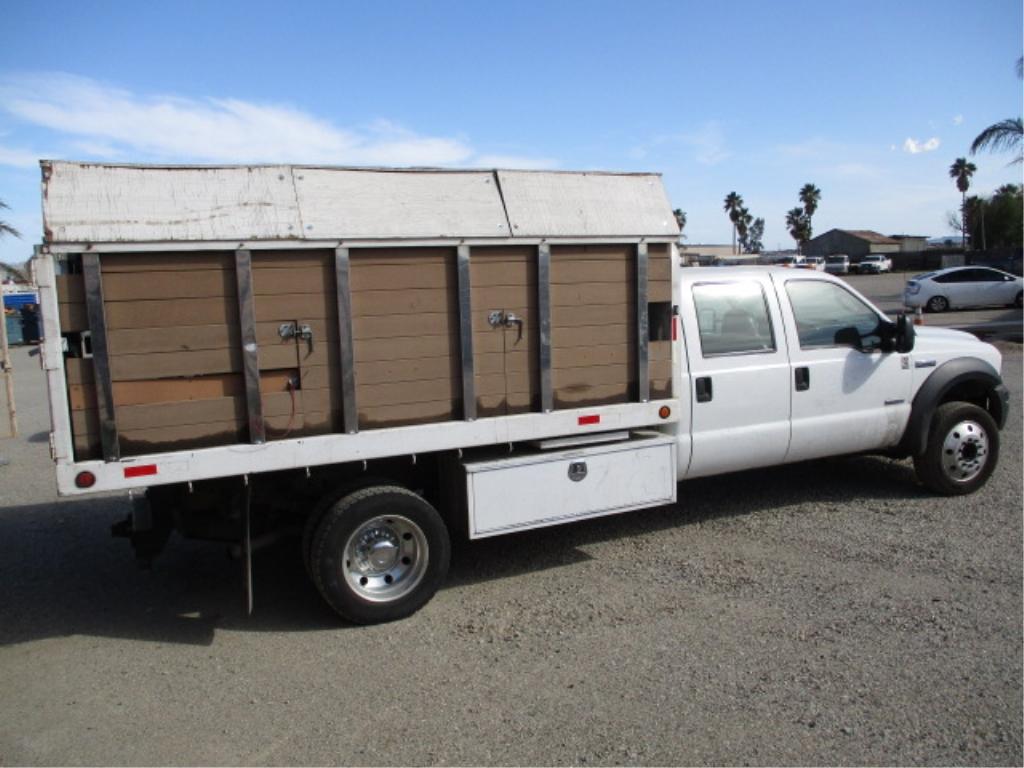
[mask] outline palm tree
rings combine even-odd
[[[955,180],[957,188],[962,194],[961,217],[961,222],[962,244],[966,250],[966,219],[967,215],[966,204],[966,193],[970,185],[970,178],[977,169],[975,165],[967,161],[966,158],[959,158],[950,166],[949,173],[950,177]]]
[[[812,232],[811,225],[812,218],[818,206],[821,196],[821,190],[811,183],[807,183],[799,190],[799,199],[803,205],[806,216],[806,239],[809,239]]]
[[[686,212],[679,208],[673,210],[673,214],[677,222],[680,232],[679,236],[681,240],[686,237],[683,231],[687,223],[687,216]]]
[[[21,235],[20,232],[11,225],[0,219],[0,237],[11,235],[20,239]],[[1,199],[0,202],[0,209],[5,209],[9,210],[9,206],[5,204]]]
[[[799,207],[795,207],[787,212],[786,219],[787,228],[791,236],[796,240],[798,253],[803,242],[807,239],[806,234],[808,229],[805,210]]]
[[[1022,139],[1024,141],[1024,125],[1021,118],[1011,118],[996,123],[985,128],[972,142],[970,149],[972,155],[981,150],[996,151],[1014,151],[1018,156],[1011,162],[1020,164],[1024,158],[1021,152]]]
[[[1013,151],[1017,156],[1011,163],[1021,163],[1024,159],[1024,146],[1024,124],[1019,117],[1003,120],[987,127],[975,138],[971,145],[970,151],[972,155],[983,149],[990,151]],[[1019,57],[1016,67],[1018,79],[1024,79],[1024,57]]]
[[[740,247],[740,252],[747,253],[749,240],[748,241],[749,229],[754,219],[745,206],[739,210],[735,224]]]
[[[734,191],[728,194],[724,201],[724,209],[733,225],[732,253],[736,254],[737,223],[740,217],[740,212],[743,207],[743,198]]]

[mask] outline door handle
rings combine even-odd
[[[795,389],[798,391],[805,391],[809,389],[810,385],[810,375],[808,367],[797,367],[794,372],[795,380]]]
[[[698,377],[695,381],[696,402],[710,402],[713,398],[713,392],[712,381],[710,377]]]
[[[501,310],[490,311],[488,315],[489,325],[493,328],[497,328],[501,327],[506,328],[517,327],[517,338],[515,344],[522,340],[523,326],[524,321],[513,313],[508,313]]]

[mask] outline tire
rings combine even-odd
[[[984,409],[969,403],[951,402],[939,406],[932,417],[927,445],[923,454],[914,457],[915,471],[920,481],[933,492],[943,495],[964,495],[974,492],[985,484],[997,465],[1000,441],[998,428],[994,420]]]
[[[948,299],[942,296],[934,296],[929,299],[926,305],[927,312],[946,312],[949,308],[949,303]]]
[[[1024,308],[1024,292],[1018,292],[1014,300],[1013,305],[1017,309]]]
[[[445,578],[450,560],[450,543],[448,531],[438,512],[421,497],[401,487],[384,485],[365,488],[336,501],[322,516],[313,539],[309,560],[314,583],[328,604],[345,619],[358,624],[382,623],[410,616],[431,599]]]
[[[315,504],[305,520],[301,545],[303,561],[307,573],[313,580],[313,575],[310,563],[313,540],[320,522],[329,509],[340,500],[358,490],[375,485],[386,485],[390,482],[384,477],[362,476],[342,483],[327,493]]]

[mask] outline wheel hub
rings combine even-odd
[[[407,518],[398,515],[373,518],[355,530],[346,543],[342,568],[344,577],[351,588],[363,598],[375,602],[386,602],[399,599],[417,586],[425,574],[428,560],[428,547],[425,534],[417,524]]]
[[[981,425],[973,421],[964,421],[955,425],[948,433],[943,443],[942,454],[942,469],[949,478],[959,483],[968,482],[979,474],[986,464],[988,455],[988,437]]]
[[[399,547],[398,539],[394,532],[387,528],[382,527],[373,529],[365,532],[356,544],[356,559],[360,572],[366,573],[387,571],[393,566],[398,555]]]

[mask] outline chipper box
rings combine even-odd
[[[679,393],[673,375],[680,352],[673,286],[678,284],[677,225],[658,175],[490,170],[407,170],[288,166],[184,167],[86,164],[43,162],[44,241],[35,256],[45,337],[42,345],[52,418],[52,448],[61,495],[133,491],[133,514],[118,529],[147,561],[163,547],[171,532],[236,545],[248,567],[254,547],[286,531],[303,531],[303,554],[313,582],[333,608],[354,622],[373,622],[406,616],[428,602],[445,577],[452,535],[481,537],[672,502],[676,494]]]

